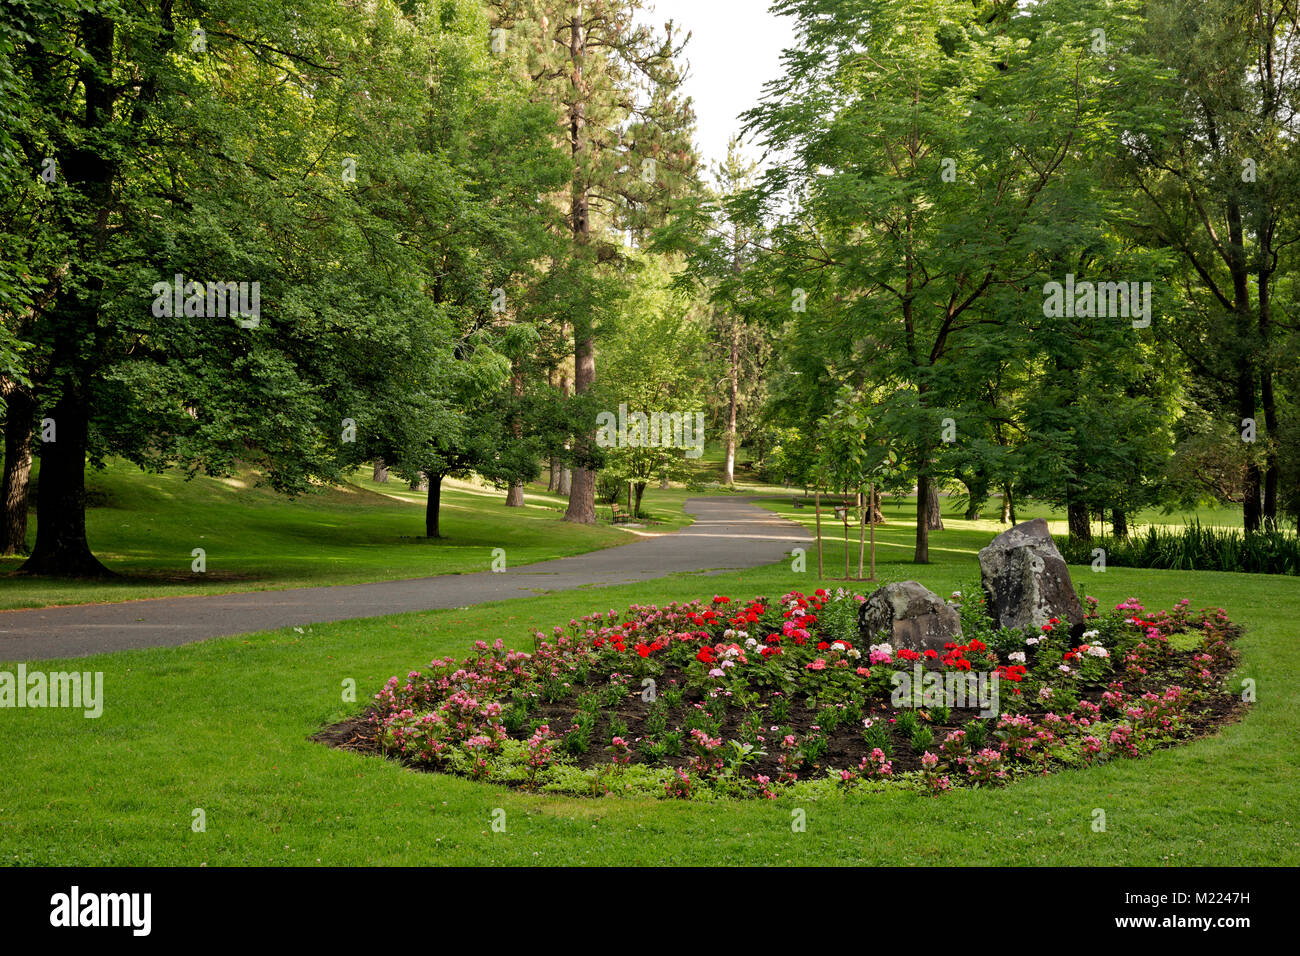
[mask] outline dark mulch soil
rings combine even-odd
[[[617,708],[604,708],[591,736],[589,751],[571,759],[584,769],[611,762],[605,746],[611,737],[610,722],[615,717],[627,725],[634,763],[648,763],[636,750],[636,739],[643,736],[649,704],[643,700],[635,687]],[[1220,727],[1241,719],[1247,707],[1237,695],[1220,690],[1211,693],[1192,715],[1182,736],[1170,746],[1213,734]],[[822,777],[824,767],[855,769],[870,749],[863,739],[861,722],[842,725],[828,735],[828,751],[810,768],[800,773],[801,780]],[[374,708],[319,731],[309,739],[337,748],[367,754],[383,754],[369,720]],[[863,716],[880,718],[888,728],[892,746],[889,755],[895,774],[920,769],[920,753],[913,751],[909,738],[887,723],[901,713],[884,701],[872,701]],[[1152,674],[1138,682],[1125,681],[1126,691],[1135,696],[1150,691],[1160,692],[1179,681],[1197,651],[1173,652],[1166,671]],[[554,736],[561,737],[572,728],[575,708],[571,700],[539,703],[529,716],[532,721],[548,723]],[[934,740],[927,749],[936,752],[946,735],[980,716],[977,709],[953,709],[944,723],[930,722],[924,711],[917,711],[919,723],[931,728]],[[802,738],[817,724],[817,714],[800,700],[791,700],[785,720],[767,722],[767,727],[779,725]],[[765,732],[767,755],[746,767],[746,777],[761,774],[776,779],[780,771],[778,757],[781,751],[775,731]],[[736,739],[747,712],[728,706],[720,739]],[[677,708],[668,711],[668,729],[680,727],[701,696],[688,694]],[[692,751],[687,734],[683,738],[681,755],[664,759],[663,766],[683,767]],[[684,684],[684,674],[671,668],[656,680],[660,688]],[[1236,652],[1213,669],[1216,677],[1222,678],[1236,666]],[[1014,685],[1004,681],[1001,686],[1004,713],[1017,710],[1010,702]],[[1079,699],[1099,703],[1105,686],[1086,688]],[[1044,711],[1033,704],[1023,711],[1041,717]],[[575,685],[573,697],[592,685]],[[989,721],[989,745],[995,744],[991,731],[996,719]],[[527,739],[529,731],[511,735],[516,739]],[[417,769],[432,770],[428,766],[413,764]]]

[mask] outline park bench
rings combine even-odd
[[[611,511],[612,523],[616,524],[629,522],[632,518],[627,511],[620,507],[618,503],[611,504]]]

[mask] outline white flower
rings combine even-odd
[[[1090,656],[1106,658],[1110,657],[1107,649],[1099,645],[1091,645],[1086,653]]]
[[[844,643],[837,641],[832,644],[831,647],[832,650],[844,651],[846,649]]]
[[[1068,674],[1072,673],[1071,669],[1067,664],[1063,664],[1058,666],[1058,670],[1063,673]]]
[[[855,648],[850,648],[847,652],[848,657],[855,660],[860,659],[861,655],[861,652]]]
[[[1030,637],[1026,639],[1026,645],[1035,645],[1039,643],[1040,639],[1037,637]]]
[[[1098,630],[1090,630],[1083,632],[1081,639],[1085,642],[1100,635]]]
[[[892,658],[895,652],[889,643],[882,643],[880,644],[870,645],[869,651],[873,653],[879,652],[888,655]]]
[[[1013,661],[1020,664],[1024,664],[1026,661],[1026,654],[1022,651],[1016,651],[1018,652],[1013,652],[1008,655],[1009,660]]]
[[[734,638],[736,632],[732,629],[724,630],[722,637],[725,640],[730,640]]]

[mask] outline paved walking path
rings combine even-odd
[[[576,556],[540,562],[501,573],[485,572],[361,584],[140,600],[113,604],[80,605],[0,612],[0,661],[82,656],[124,649],[179,645],[218,636],[406,612],[460,607],[481,602],[529,597],[538,592],[638,582],[682,572],[744,569],[774,563],[810,538],[803,528],[739,497],[688,498],[684,508],[696,521],[682,530]]]

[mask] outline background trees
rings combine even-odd
[[[573,337],[574,394],[585,397],[596,383],[597,343],[602,317],[612,310],[606,295],[618,296],[617,286],[603,281],[620,258],[618,235],[642,236],[663,217],[674,196],[692,187],[696,161],[691,140],[692,116],[688,103],[680,96],[682,39],[668,23],[661,34],[636,18],[643,6],[639,0],[491,0],[499,42],[525,50],[524,67],[539,100],[555,106],[560,124],[557,135],[570,157],[567,220],[570,243],[558,265],[578,285],[564,301],[562,325]],[[571,445],[573,469],[566,520],[593,523],[596,455],[592,424],[573,434]]]
[[[1283,468],[1277,445],[1286,433],[1291,393],[1279,379],[1279,372],[1295,360],[1294,324],[1284,317],[1294,306],[1294,284],[1286,277],[1294,268],[1300,222],[1295,215],[1300,166],[1296,143],[1297,109],[1300,105],[1300,67],[1295,54],[1300,12],[1292,0],[1256,3],[1239,0],[1198,0],[1192,3],[1154,3],[1134,52],[1144,58],[1128,70],[1127,92],[1150,118],[1125,140],[1123,183],[1137,195],[1133,232],[1146,242],[1170,250],[1181,259],[1177,277],[1184,306],[1172,315],[1171,332],[1195,384],[1191,395],[1219,429],[1252,435],[1239,457],[1244,527],[1250,531],[1277,520]],[[1199,430],[1184,440],[1204,444],[1211,433]]]
[[[969,518],[999,494],[1005,522],[1023,495],[1062,507],[1078,540],[1106,524],[1122,534],[1135,510],[1212,498],[1240,502],[1248,531],[1300,512],[1296,360],[1298,14],[1295,0],[1167,2],[1052,0],[1021,6],[960,0],[778,0],[797,25],[784,73],[746,116],[766,150],[761,169],[737,140],[705,188],[699,179],[691,105],[682,94],[686,35],[674,24],[652,27],[639,0],[422,0],[253,2],[30,0],[0,17],[0,376],[6,456],[0,486],[0,553],[24,552],[32,458],[39,462],[38,530],[28,572],[103,574],[84,533],[84,469],[109,457],[218,475],[242,468],[291,495],[378,458],[405,480],[429,480],[426,536],[437,537],[440,478],[473,474],[500,487],[513,507],[544,464],[572,522],[593,522],[596,474],[634,487],[695,474],[682,449],[597,447],[597,414],[629,408],[703,413],[731,484],[741,450],[768,479],[836,484],[851,494],[881,448],[893,453],[887,483],[917,496],[914,559],[925,562],[943,488],[962,497]],[[1076,282],[1149,286],[1151,311],[1048,307],[1048,288]],[[214,309],[213,294],[230,281],[256,288],[246,314]]]

